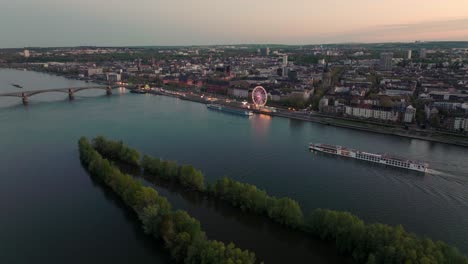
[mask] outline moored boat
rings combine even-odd
[[[131,88],[130,93],[142,94],[146,94],[147,92],[146,90],[140,89],[132,89]]]
[[[247,116],[251,116],[253,115],[252,111],[250,111],[242,109],[234,108],[222,105],[216,104],[208,104],[207,107],[209,109],[225,112],[240,115]]]

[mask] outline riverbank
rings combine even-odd
[[[425,132],[409,130],[400,129],[393,127],[379,126],[375,124],[358,123],[357,121],[336,118],[332,117],[316,116],[312,115],[308,116],[300,116],[292,114],[273,113],[269,113],[270,115],[275,116],[311,122],[338,127],[357,130],[375,133],[390,135],[423,140],[440,143],[460,146],[463,147],[468,147],[468,137],[459,136],[442,134],[439,132],[426,132],[428,134],[433,133],[437,133],[440,135],[433,135],[429,136],[420,134]],[[453,137],[452,139],[448,137]]]
[[[338,127],[369,132],[396,136],[421,140],[464,147],[468,147],[468,137],[447,132],[435,131],[409,130],[388,124],[379,124],[375,122],[363,122],[351,119],[316,114],[312,114],[297,112],[292,112],[288,110],[280,110],[276,112],[269,112],[257,110],[252,110],[254,113],[292,119],[316,123]],[[184,100],[206,104],[213,102],[199,96],[195,96],[187,94],[160,92],[152,92],[155,94],[178,98]],[[234,104],[228,103],[224,100],[217,100],[216,103],[245,110],[246,109]]]
[[[280,109],[276,112],[270,112],[253,110],[255,113],[304,121],[317,123],[332,126],[375,133],[422,140],[439,143],[464,147],[468,147],[468,136],[464,136],[459,134],[444,131],[440,131],[405,129],[396,125],[373,122],[365,120],[359,120],[341,117],[325,115],[316,113],[308,114],[310,113],[295,112],[285,109]],[[178,98],[184,100],[206,104],[213,102],[202,96],[183,92],[173,92],[175,93],[156,91],[150,93]],[[102,85],[108,85],[107,81],[103,81],[92,79],[83,79],[79,78],[75,75],[55,72],[49,72],[32,68],[26,68],[29,70],[51,75],[63,77],[72,80],[79,80]],[[237,108],[242,109],[238,104],[227,103],[223,98],[215,103]],[[13,69],[24,69],[10,64],[10,67],[3,67]]]

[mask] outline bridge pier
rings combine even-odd
[[[112,89],[109,85],[106,89],[106,95],[110,96],[111,94],[112,96]]]
[[[23,93],[22,94],[22,99],[23,105],[28,105],[28,98],[27,94]]]
[[[74,100],[74,91],[72,89],[68,89],[68,96],[70,101]]]

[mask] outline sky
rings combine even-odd
[[[411,42],[417,40],[468,40],[468,0],[274,0],[0,0],[0,48],[7,48],[93,45],[100,46],[204,45],[223,44],[311,44],[357,42]]]

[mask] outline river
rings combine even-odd
[[[299,201],[306,213],[318,207],[349,211],[370,222],[381,222],[394,225],[401,224],[409,231],[454,245],[468,254],[468,159],[466,148],[394,136],[377,134],[261,115],[249,118],[210,111],[204,105],[163,96],[129,94],[124,90],[114,90],[114,95],[107,97],[102,90],[88,90],[75,94],[76,99],[70,103],[65,93],[42,94],[31,97],[29,106],[22,106],[20,98],[0,98],[0,176],[0,255],[0,263],[28,263],[32,261],[54,263],[72,262],[157,263],[171,263],[168,254],[159,243],[144,235],[133,215],[125,210],[115,197],[90,179],[79,163],[77,147],[77,139],[83,135],[90,137],[100,135],[121,140],[145,153],[191,164],[205,172],[207,180],[212,181],[224,175],[259,186],[274,196],[290,196]],[[262,224],[261,219],[251,218],[229,208],[195,200],[158,186],[158,190],[169,198],[176,207],[186,209],[200,220],[209,237],[216,239],[231,237],[240,247],[252,249],[267,263],[280,263],[293,253],[320,263],[341,262],[330,247],[288,232],[274,225]],[[310,141],[342,145],[372,152],[384,152],[426,161],[431,164],[431,173],[426,175],[364,162],[308,152],[307,145]],[[34,72],[2,69],[0,73],[0,93],[20,91],[9,83],[23,84],[25,90],[84,86],[92,84]],[[291,248],[280,250],[282,241]]]

